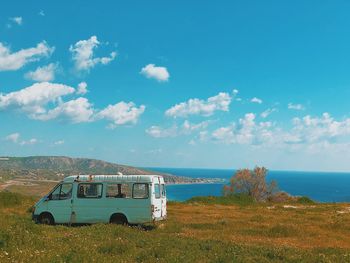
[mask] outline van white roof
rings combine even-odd
[[[164,183],[164,180],[162,176],[158,175],[72,175],[74,176],[69,176],[63,179],[64,182],[72,182],[76,181],[83,182],[111,182],[124,183],[122,182],[128,183],[132,182],[143,183],[150,183],[154,182],[156,183],[160,181],[160,183]]]

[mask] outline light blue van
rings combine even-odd
[[[49,194],[42,198],[35,204],[32,216],[35,222],[45,224],[74,224],[97,223],[138,224],[157,221],[166,219],[167,214],[166,199],[166,191],[163,177],[158,175],[80,175],[66,177],[63,181],[53,188]]]

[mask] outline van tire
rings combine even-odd
[[[110,219],[110,223],[112,224],[127,225],[128,223],[128,221],[125,215],[120,213],[115,213],[117,214],[113,214]]]
[[[54,223],[54,219],[53,217],[50,213],[45,212],[41,214],[40,213],[39,219],[39,223],[41,224],[50,225],[54,225],[55,221]]]

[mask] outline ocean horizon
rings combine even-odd
[[[306,196],[318,202],[350,202],[350,172],[322,172],[300,171],[274,171],[272,170],[268,172],[267,181],[276,180],[279,190],[284,191],[292,195],[299,196]],[[191,184],[167,185],[167,195],[169,200],[178,201],[184,201],[195,196],[218,196],[222,195],[222,189],[236,171],[235,169],[214,169],[192,168],[175,168],[153,167],[147,167],[147,169],[179,176],[183,176],[195,178],[218,178],[226,180],[222,183],[200,184]]]

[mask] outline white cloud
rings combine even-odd
[[[38,15],[43,16],[45,16],[45,14],[43,10],[40,10],[38,14]]]
[[[19,138],[20,138],[20,134],[18,133],[14,133],[12,134],[11,134],[5,137],[5,140],[10,141],[14,143],[17,143]]]
[[[155,138],[176,137],[174,136],[177,136],[177,126],[173,126],[169,128],[163,128],[159,126],[151,126],[150,128],[146,129],[146,133]]]
[[[25,141],[21,141],[20,145],[33,145],[38,143],[38,140],[36,138],[32,138],[32,139]]]
[[[36,138],[32,138],[32,139],[25,141],[27,140],[21,140],[23,141],[18,140],[20,139],[20,134],[18,133],[14,133],[12,134],[11,134],[5,137],[5,140],[10,141],[16,144],[23,145],[32,145],[38,143],[38,140]]]
[[[59,64],[51,63],[49,65],[41,67],[38,67],[35,71],[31,71],[25,74],[25,77],[34,81],[41,82],[46,82],[54,80],[55,76],[55,72],[57,69]]]
[[[166,67],[155,66],[155,64],[149,64],[142,68],[140,73],[148,78],[152,78],[158,80],[159,82],[163,82],[168,81],[170,76],[168,71]]]
[[[68,102],[61,103],[55,108],[43,113],[33,116],[34,119],[45,121],[55,119],[68,120],[73,123],[89,122],[93,120],[92,119],[94,112],[92,105],[86,98],[81,97],[74,100],[66,101]]]
[[[63,140],[59,140],[55,142],[54,141],[54,145],[59,146],[57,145],[62,145],[66,142]]]
[[[217,95],[209,98],[206,100],[201,100],[197,98],[191,99],[186,102],[183,102],[172,107],[165,112],[166,115],[172,117],[186,117],[190,115],[195,115],[210,116],[216,111],[229,111],[229,106],[231,102],[232,97],[227,93],[222,92]]]
[[[181,133],[183,133],[188,134],[193,132],[194,131],[207,128],[209,124],[209,121],[205,121],[195,124],[191,123],[187,120],[185,120],[182,126],[182,130]]]
[[[329,113],[325,113],[320,117],[314,117],[314,118],[309,115],[306,116],[301,119],[299,118],[293,118],[293,128],[289,134],[289,138],[293,138],[293,142],[318,142],[324,140],[330,140],[342,137],[343,136],[350,135],[350,118],[346,119],[342,121],[337,121],[333,119]]]
[[[208,127],[209,123],[209,121],[205,121],[198,123],[191,123],[187,120],[185,120],[183,124],[179,127],[176,125],[174,125],[168,128],[164,128],[159,126],[151,126],[150,128],[146,129],[146,133],[147,133],[151,136],[157,138],[174,137],[182,135],[187,135],[193,133],[193,132],[198,130],[202,130]]]
[[[0,94],[0,110],[17,110],[22,111],[26,113],[32,118],[36,118],[37,116],[46,112],[45,106],[50,102],[55,102],[61,99],[61,97],[75,92],[74,88],[61,84],[57,84],[46,82],[42,82],[40,83],[36,83],[29,87],[23,89],[19,91],[13,92],[6,94]]]
[[[203,137],[205,141],[211,140],[227,144],[240,144],[263,147],[283,148],[291,151],[304,150],[310,153],[318,153],[324,151],[344,151],[350,144],[350,118],[340,120],[336,120],[327,113],[325,113],[320,117],[312,117],[308,114],[302,118],[294,118],[292,128],[286,130],[276,126],[276,124],[269,122],[255,122],[255,114],[249,113],[237,122],[225,127],[221,127],[213,131],[208,138],[207,134]]]
[[[270,108],[266,110],[259,115],[263,118],[266,118],[274,112],[278,111],[277,110],[276,108]]]
[[[94,108],[87,98],[81,97],[64,102],[62,97],[76,93],[81,94],[87,92],[85,82],[79,83],[77,92],[72,87],[61,84],[57,84],[45,82],[36,83],[31,86],[18,91],[5,94],[0,94],[0,111],[11,110],[24,113],[31,119],[45,121],[57,119],[74,123],[91,122],[103,119],[111,121],[110,128],[114,128],[120,125],[129,124],[135,124],[145,109],[144,104],[138,107],[132,102],[127,103],[122,101],[114,105],[110,105],[100,111]]]
[[[251,99],[252,104],[253,103],[262,104],[263,101],[260,99],[256,97],[255,97]]]
[[[102,64],[104,65],[108,64],[116,58],[117,53],[112,51],[108,57],[94,57],[94,51],[100,44],[96,36],[92,36],[87,40],[81,40],[74,44],[74,46],[70,46],[69,50],[72,54],[72,58],[75,63],[75,68],[79,71],[83,70],[88,71],[92,68],[98,64]]]
[[[87,93],[88,92],[87,88],[87,84],[86,82],[82,82],[78,84],[77,93],[78,94],[83,95]]]
[[[21,68],[28,63],[40,60],[41,58],[50,56],[54,50],[54,47],[51,47],[44,41],[40,43],[35,47],[19,50],[19,51],[12,53],[9,47],[5,46],[4,44],[0,42],[0,71],[4,71],[17,70]]]
[[[305,110],[305,107],[303,105],[299,104],[297,104],[289,103],[288,105],[288,109],[297,110]]]
[[[23,18],[19,16],[17,17],[12,17],[8,19],[15,24],[20,25],[22,25],[23,21]]]
[[[110,105],[108,106],[104,109],[97,113],[96,118],[99,119],[105,119],[113,122],[108,126],[111,128],[115,128],[118,126],[131,123],[131,124],[135,124],[144,111],[146,106],[142,105],[140,107],[136,107],[136,105],[132,102],[127,103],[122,101],[114,105]]]
[[[227,144],[252,144],[257,145],[266,143],[270,143],[274,139],[272,130],[273,126],[271,122],[264,122],[256,123],[255,120],[256,116],[252,113],[247,113],[243,118],[239,119],[238,124],[234,123],[232,125],[225,127],[221,127],[215,130],[211,135],[213,140]]]

